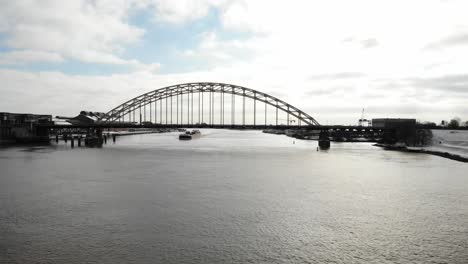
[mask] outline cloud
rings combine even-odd
[[[313,97],[318,96],[331,96],[354,92],[356,91],[356,87],[351,85],[335,85],[337,86],[332,86],[325,88],[313,88],[312,90],[305,92],[305,96]]]
[[[377,90],[373,87],[364,87],[357,85],[342,85],[330,84],[312,80],[303,82],[295,81],[289,77],[277,74],[269,74],[269,79],[252,77],[247,67],[243,72],[234,72],[222,68],[210,70],[176,74],[163,74],[146,71],[137,71],[129,73],[97,76],[69,75],[57,72],[45,72],[33,73],[14,70],[0,70],[0,80],[2,80],[2,96],[6,98],[14,98],[14,100],[0,100],[0,107],[1,111],[20,112],[47,113],[55,115],[73,115],[84,109],[96,111],[108,111],[119,104],[148,91],[180,83],[203,81],[209,81],[229,83],[247,87],[274,95],[314,116],[319,122],[324,123],[328,120],[332,123],[353,123],[359,118],[361,109],[366,107],[366,112],[369,118],[376,117],[414,117],[422,119],[435,121],[455,115],[463,117],[468,111],[464,96],[453,97],[454,91],[440,92],[436,90],[417,87],[398,86],[391,89]],[[466,77],[461,77],[462,82],[466,82]],[[303,86],[303,93],[299,88]]]
[[[325,74],[313,75],[308,78],[311,80],[334,80],[351,79],[365,77],[366,75],[365,73],[357,72],[338,72],[340,73]]]
[[[26,50],[20,51],[15,51],[3,53],[0,53],[0,65],[20,65],[37,62],[48,62],[57,63],[65,61],[62,56],[56,53],[40,51]]]
[[[455,75],[449,75],[437,77],[429,78],[410,78],[406,80],[410,86],[412,86],[420,88],[431,89],[443,92],[448,94],[455,93],[468,94],[468,74],[457,74]]]
[[[57,60],[57,56],[86,62],[116,64],[124,64],[129,62],[123,59],[118,55],[124,50],[125,45],[136,42],[144,35],[144,30],[128,24],[128,11],[133,5],[127,1],[107,1],[103,0],[91,1],[62,1],[58,0],[42,1],[35,1],[19,0],[3,2],[0,11],[0,31],[4,36],[4,44],[9,48],[15,50],[25,50],[36,53],[31,60],[42,58],[46,61]],[[52,56],[38,56],[38,54],[44,55],[48,53]]]
[[[240,1],[232,1],[224,7],[221,11],[221,22],[224,28],[229,30],[249,32],[261,32],[266,30],[266,27],[260,24],[256,19],[256,11],[258,0],[256,3],[252,2]]]
[[[150,5],[152,5],[156,9],[157,15],[156,19],[160,21],[166,22],[174,24],[181,24],[193,21],[201,18],[206,16],[209,12],[211,8],[218,7],[222,6],[226,1],[222,0],[200,0],[196,1],[192,0],[179,0],[175,1],[171,0],[158,0],[154,1],[150,1]]]
[[[192,63],[197,62],[201,62],[208,68],[219,67],[225,65],[230,65],[240,61],[244,62],[251,61],[255,56],[255,52],[254,48],[249,46],[249,42],[245,42],[238,40],[224,40],[220,39],[217,33],[213,31],[205,32],[200,36],[200,41],[197,46],[180,52],[180,55],[184,58],[192,61]]]
[[[362,39],[361,43],[364,49],[365,48],[372,48],[377,46],[378,45],[378,41],[374,38],[371,38],[363,40]]]
[[[440,49],[452,47],[457,46],[461,46],[465,45],[468,46],[468,34],[467,32],[463,32],[452,36],[444,38],[441,40],[434,42],[428,44],[425,48],[430,50],[435,49]]]
[[[0,55],[2,65],[22,64],[46,61],[60,65],[60,61],[77,60],[91,64],[100,63],[129,66],[129,72],[98,76],[72,75],[55,72],[0,71],[1,94],[16,100],[0,101],[0,109],[10,111],[51,112],[55,114],[71,115],[82,109],[104,111],[143,92],[173,84],[197,81],[216,81],[237,84],[273,94],[280,94],[279,98],[317,116],[318,121],[330,119],[334,122],[353,122],[359,117],[362,107],[372,109],[381,116],[394,114],[413,115],[430,120],[449,112],[449,116],[462,115],[467,112],[465,91],[468,51],[464,35],[468,26],[466,12],[468,5],[467,1],[403,1],[379,2],[371,0],[342,1],[230,0],[171,1],[167,0],[65,1],[51,0],[47,2],[6,1],[0,10],[0,31],[2,44],[7,51]],[[170,64],[173,74],[160,74],[158,61],[143,63],[145,54],[157,54],[150,43],[144,43],[149,52],[128,57],[126,51],[146,39],[145,34],[156,32],[144,26],[163,28],[166,35],[189,31],[185,27],[195,30],[194,35],[183,35],[184,45],[169,45],[175,49],[174,54],[164,54],[166,64]],[[141,20],[150,22],[133,25],[130,15],[150,15]],[[432,43],[438,43],[439,47],[457,47],[436,51],[424,48]],[[72,94],[74,101],[66,101]]]
[[[359,46],[364,49],[368,49],[373,48],[378,46],[379,44],[378,40],[375,38],[368,38],[360,39],[356,37],[347,37],[341,40],[341,42],[345,44],[354,44]]]

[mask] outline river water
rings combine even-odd
[[[463,163],[428,155],[385,151],[368,143],[334,143],[329,151],[317,151],[317,142],[294,140],[285,136],[270,135],[255,131],[202,130],[203,137],[189,141],[179,141],[176,133],[139,135],[122,137],[100,149],[74,148],[61,143],[45,147],[17,147],[0,149],[0,263],[468,263],[468,166]]]

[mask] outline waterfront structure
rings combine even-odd
[[[372,120],[372,127],[378,129],[382,129],[393,132],[391,133],[384,134],[384,142],[398,142],[405,143],[407,146],[415,144],[416,132],[416,119],[389,118],[377,118]]]
[[[101,112],[85,111],[81,111],[80,114],[74,117],[67,117],[57,116],[58,119],[62,119],[71,124],[93,124],[97,122],[97,121],[105,116],[105,113]]]
[[[407,127],[411,127],[411,128],[416,126],[416,119],[395,118],[374,118],[376,119],[372,119],[372,123],[373,127],[378,128],[388,128],[403,127],[403,126]]]
[[[48,141],[49,137],[49,130],[44,126],[53,125],[52,119],[52,115],[43,115],[24,113],[18,113],[0,112],[0,143],[15,142],[44,142]]]

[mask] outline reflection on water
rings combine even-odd
[[[300,140],[252,131],[203,130],[201,138],[189,141],[179,141],[176,133],[119,137],[116,144],[109,144],[100,149],[72,148],[62,143],[45,147],[0,149],[0,263],[272,263],[468,263],[468,183],[465,164],[433,156],[384,151],[367,143],[334,143],[329,151],[317,151],[317,142]]]

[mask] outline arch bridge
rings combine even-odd
[[[276,126],[280,127],[289,126],[305,126],[320,127],[319,123],[311,116],[290,104],[275,97],[259,91],[244,87],[230,84],[210,82],[197,82],[174,85],[151,91],[136,97],[114,108],[97,121],[100,125],[112,124],[121,126],[130,125],[149,125],[189,127],[206,126],[218,127],[235,126],[254,126]]]

